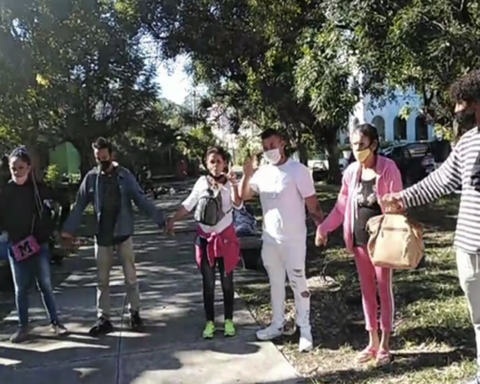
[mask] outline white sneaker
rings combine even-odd
[[[283,326],[279,327],[273,324],[272,324],[266,328],[257,331],[256,334],[257,339],[263,341],[267,341],[272,340],[279,337],[283,335]]]
[[[310,327],[305,327],[300,329],[300,334],[299,345],[298,350],[299,348],[299,352],[307,352],[312,350],[313,348],[313,340],[311,332]]]

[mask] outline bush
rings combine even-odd
[[[53,164],[52,164],[47,167],[44,177],[44,182],[48,185],[54,187],[61,183],[62,178],[57,165]]]
[[[192,129],[185,135],[182,138],[177,144],[177,150],[185,156],[190,160],[196,160],[203,164],[203,158],[208,148],[217,144],[216,137],[212,133],[210,127],[204,125]]]
[[[72,184],[76,185],[80,183],[81,181],[81,174],[79,173],[71,173],[73,174],[69,174],[65,175],[67,180],[68,180],[68,184]]]
[[[238,148],[236,154],[236,161],[237,165],[243,165],[251,156],[255,154],[259,163],[262,156],[262,150],[261,143],[258,138],[245,136],[240,136],[238,140]]]

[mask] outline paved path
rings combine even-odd
[[[45,316],[38,294],[32,295],[30,312],[35,338],[21,345],[13,345],[8,342],[8,336],[15,328],[16,315],[14,311],[0,323],[0,383],[17,384],[49,384],[53,382],[64,384],[295,384],[300,382],[293,369],[272,343],[255,342],[254,332],[257,327],[251,315],[237,298],[236,308],[237,338],[225,339],[220,331],[214,340],[206,341],[200,337],[204,322],[200,278],[193,261],[191,242],[193,235],[187,226],[174,237],[159,236],[155,227],[142,219],[138,224],[138,232],[134,239],[137,251],[138,273],[142,295],[142,312],[146,325],[145,333],[137,334],[128,331],[124,315],[126,311],[122,272],[117,262],[112,271],[112,291],[113,321],[118,331],[100,339],[90,338],[87,332],[95,318],[95,268],[91,246],[82,248],[79,255],[68,260],[65,266],[73,271],[56,289],[57,303],[63,320],[72,334],[60,341],[49,333]],[[217,308],[219,325],[222,319],[221,293],[217,286]],[[162,205],[178,203],[178,197],[165,197]]]

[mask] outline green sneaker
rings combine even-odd
[[[202,335],[204,339],[210,339],[214,337],[215,330],[215,326],[213,322],[211,321],[207,321]]]
[[[227,319],[225,320],[224,329],[224,335],[227,337],[232,337],[236,335],[236,330],[233,322],[231,319]]]

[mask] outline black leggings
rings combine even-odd
[[[227,274],[225,273],[224,258],[216,258],[213,266],[210,265],[207,255],[206,246],[206,242],[204,239],[200,239],[202,248],[201,270],[203,282],[203,287],[204,307],[207,321],[214,321],[215,316],[214,312],[216,269],[217,265],[220,275],[224,299],[224,305],[225,319],[233,319],[234,296],[233,275],[233,271]]]

